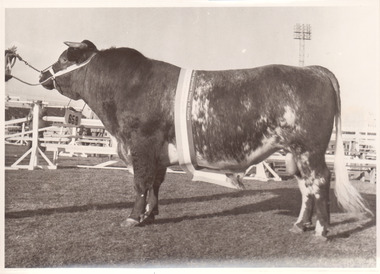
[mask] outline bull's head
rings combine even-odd
[[[62,53],[58,59],[59,60],[50,67],[42,72],[39,80],[43,87],[50,90],[55,88],[60,92],[72,99],[77,100],[79,96],[72,88],[72,80],[76,72],[70,72],[74,69],[78,68],[82,65],[86,64],[98,51],[95,45],[91,41],[85,40],[81,42],[64,42],[69,48]]]

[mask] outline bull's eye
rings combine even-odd
[[[67,63],[68,61],[68,59],[64,57],[61,58],[61,63]]]

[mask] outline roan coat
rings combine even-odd
[[[247,167],[263,160],[274,152],[282,149],[292,156],[293,170],[298,180],[302,196],[302,205],[299,217],[291,231],[301,232],[310,221],[314,202],[317,216],[316,235],[325,238],[329,221],[329,200],[330,174],[325,161],[325,154],[331,135],[335,119],[337,140],[335,170],[337,183],[335,189],[338,200],[344,209],[351,211],[368,211],[360,195],[349,182],[343,160],[343,144],[341,138],[341,113],[339,87],[336,77],[328,70],[320,66],[294,67],[279,64],[249,69],[217,71],[194,71],[192,84],[194,95],[191,117],[195,149],[199,166],[219,170],[225,174],[244,172]],[[120,157],[127,163],[133,163],[136,197],[131,215],[121,224],[129,227],[154,221],[154,216],[158,214],[158,193],[168,166],[177,164],[174,116],[175,93],[180,71],[179,67],[160,61],[150,59],[132,48],[113,48],[99,51],[92,42],[85,40],[79,43],[65,42],[69,47],[52,67],[41,74],[40,81],[46,89],[56,89],[62,94],[74,100],[83,99],[98,116],[108,131],[117,139]],[[80,64],[86,64],[65,74],[55,75],[56,73]]]

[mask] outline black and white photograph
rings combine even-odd
[[[377,240],[376,211],[379,81],[380,77],[379,50],[379,2],[375,0],[313,1],[159,1],[62,2],[4,0],[3,5],[4,80],[2,84],[2,167],[2,271],[6,273],[17,273],[61,270],[78,272],[84,269],[153,273],[215,271],[219,273],[269,271],[372,271],[377,269]]]

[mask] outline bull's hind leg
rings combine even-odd
[[[302,195],[302,199],[301,208],[298,219],[290,230],[291,232],[298,233],[304,232],[306,230],[311,226],[314,206],[314,197],[310,190],[306,185],[305,180],[298,176],[296,176],[301,194]]]
[[[297,165],[302,177],[300,181],[300,187],[303,198],[303,202],[299,220],[306,222],[311,216],[312,208],[314,199],[316,210],[317,219],[316,228],[316,236],[326,237],[330,220],[329,199],[330,177],[330,173],[327,167],[323,153],[315,154],[307,152],[297,157]]]
[[[331,175],[325,163],[324,176],[319,178],[319,183],[316,183],[313,187],[313,193],[314,193],[317,218],[316,227],[316,236],[321,236],[326,237],[330,223],[330,181]]]

